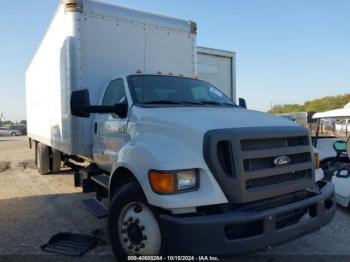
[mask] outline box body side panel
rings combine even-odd
[[[69,110],[69,99],[70,91],[67,84],[68,79],[67,72],[68,61],[67,60],[67,43],[66,20],[63,8],[59,7],[53,20],[43,40],[26,73],[26,96],[27,108],[28,130],[28,136],[39,141],[55,148],[65,153],[69,153],[71,149],[71,134],[70,130],[71,120],[71,116]]]
[[[116,17],[107,17],[89,14],[84,14],[82,26],[82,40],[81,44],[83,69],[82,74],[82,86],[90,90],[90,97],[91,103],[97,104],[100,102],[102,94],[110,80],[117,78],[119,76],[135,74],[138,70],[145,74],[156,74],[161,71],[164,74],[182,75],[191,77],[196,74],[196,62],[194,54],[196,51],[196,35],[190,32],[190,23],[188,26],[188,31],[177,30],[173,28],[169,28],[148,24],[142,21],[128,21],[118,18],[118,13],[114,14]]]

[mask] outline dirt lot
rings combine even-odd
[[[81,191],[73,186],[73,177],[71,172],[63,172],[59,174],[42,176],[36,170],[34,164],[34,150],[28,149],[28,140],[23,137],[0,137],[0,226],[0,262],[3,255],[44,255],[39,246],[44,244],[54,235],[61,232],[70,232],[88,234],[97,229],[104,229],[106,222],[104,219],[99,220],[93,217],[81,204],[81,199],[90,197],[92,196],[80,194]],[[99,246],[89,253],[89,255],[112,255],[111,251],[108,245],[103,246]],[[106,235],[101,237],[107,239]]]
[[[23,137],[0,137],[0,261],[4,258],[10,258],[14,255],[40,257],[45,255],[39,247],[44,244],[55,234],[62,232],[71,232],[89,234],[95,229],[105,229],[106,219],[95,219],[81,204],[81,199],[92,196],[80,194],[80,189],[74,188],[72,172],[68,171],[58,174],[42,176],[36,171],[33,158],[34,154],[28,147],[27,139]],[[253,254],[250,258],[259,257],[264,254],[275,256],[283,255],[350,255],[350,246],[349,242],[350,232],[350,209],[339,208],[333,221],[326,227],[319,231],[278,247],[273,248],[263,253]],[[106,244],[97,247],[83,257],[88,260],[96,260],[97,255],[106,260],[112,260],[110,247]],[[102,231],[100,238],[107,240],[106,234]],[[50,258],[67,260],[59,256]]]

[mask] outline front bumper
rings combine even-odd
[[[161,224],[167,239],[167,245],[170,253],[176,255],[213,255],[220,256],[240,254],[261,250],[267,247],[277,245],[299,237],[317,230],[330,222],[334,215],[336,207],[334,197],[334,185],[331,183],[326,183],[320,188],[320,192],[308,198],[295,202],[274,208],[256,212],[254,211],[234,212],[213,215],[186,217],[177,217],[161,214]],[[276,218],[292,213],[304,208],[313,209],[312,215],[305,216],[293,224],[282,227],[278,225]],[[235,228],[250,227],[256,227],[260,222],[261,226],[261,231],[256,235],[246,237],[244,234],[237,238],[228,237],[228,227],[235,224]]]

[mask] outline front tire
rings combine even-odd
[[[164,253],[165,247],[158,220],[158,212],[148,205],[142,189],[135,183],[131,183],[123,186],[119,189],[113,197],[109,207],[108,222],[108,226],[111,246],[116,257],[123,257],[129,255],[159,255]]]

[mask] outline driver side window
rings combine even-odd
[[[102,106],[112,106],[118,104],[120,104],[126,102],[126,96],[123,79],[115,79],[117,80],[112,80],[109,84],[107,88],[103,99]]]

